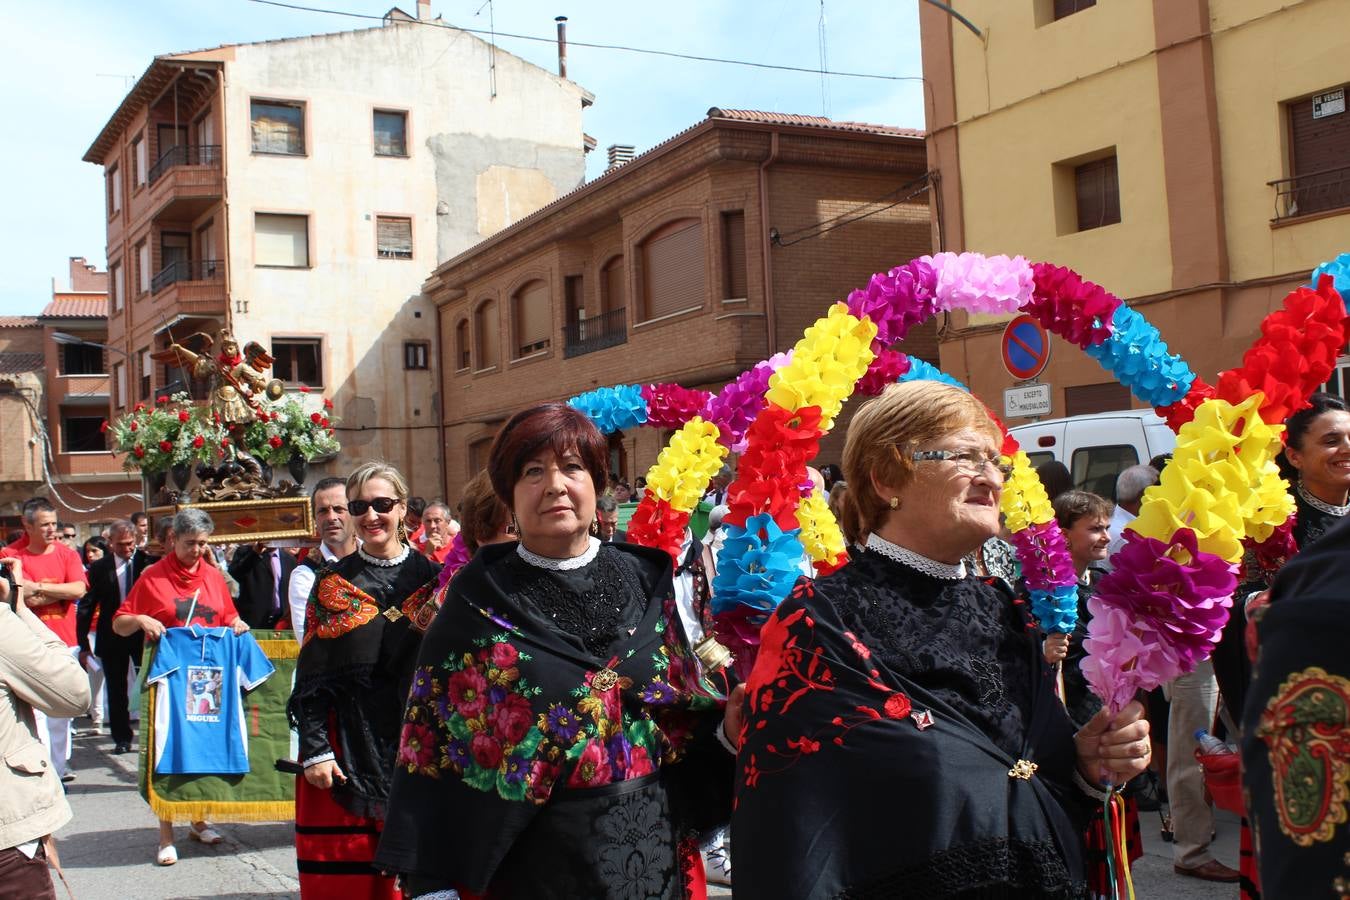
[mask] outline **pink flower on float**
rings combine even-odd
[[[1061,531],[1054,520],[1044,523],[1034,523],[1028,527],[1012,534],[1012,541],[1016,548],[1018,558],[1022,563],[1024,576],[1030,589],[1050,591],[1057,587],[1074,583],[1076,579],[1071,557]]]
[[[1099,607],[1091,597],[1087,603],[1093,614],[1084,646],[1088,653],[1080,665],[1087,682],[1112,713],[1117,712],[1130,702],[1139,690],[1150,690],[1184,673],[1180,660],[1159,633],[1142,623],[1133,623],[1127,612],[1115,607]]]
[[[846,301],[850,313],[858,318],[869,318],[878,328],[876,339],[883,347],[904,338],[909,329],[931,317],[935,310],[936,273],[932,265],[923,259],[916,259],[885,274],[874,274],[866,288],[851,292]]]
[[[937,274],[935,290],[937,310],[964,309],[969,312],[986,313],[1003,313],[1016,312],[1031,300],[1034,288],[1034,278],[1031,266],[1022,256],[1010,258],[1004,255],[986,256],[976,253],[942,253],[920,258],[934,267]]]

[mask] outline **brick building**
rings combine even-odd
[[[437,306],[444,406],[442,427],[448,497],[457,498],[465,481],[484,464],[489,443],[499,424],[517,408],[615,383],[677,382],[688,387],[715,389],[755,362],[793,345],[807,325],[873,274],[931,250],[924,140],[920,131],[811,117],[713,108],[701,122],[437,267],[422,289]],[[611,468],[630,480],[650,467],[667,435],[643,428],[611,439]],[[936,357],[936,324],[930,323],[912,335],[905,349],[930,361]],[[848,413],[822,447],[821,461],[838,461]]]

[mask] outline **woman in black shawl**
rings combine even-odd
[[[1003,475],[999,465],[999,433],[978,401],[961,391],[932,381],[894,385],[859,410],[849,429],[843,467],[866,546],[842,569],[813,583],[803,580],[767,623],[748,689],[749,713],[740,750],[734,833],[737,898],[1066,898],[1083,892],[1081,833],[1090,815],[1101,813],[1101,781],[1123,782],[1147,766],[1149,747],[1141,706],[1134,702],[1112,720],[1100,713],[1077,733],[1057,697],[1026,606],[993,584],[967,575],[960,560],[997,531]]]
[[[492,448],[489,469],[495,491],[512,510],[520,544],[485,546],[450,582],[416,665],[378,864],[405,875],[405,895],[507,898],[686,898],[704,894],[698,838],[725,821],[729,811],[734,755],[718,743],[736,730],[723,724],[722,706],[703,689],[674,601],[671,558],[663,552],[621,543],[602,543],[594,535],[596,485],[606,484],[607,441],[583,415],[559,402],[519,412],[504,425]]]
[[[372,462],[359,467],[347,481],[348,504],[362,545],[356,552],[319,571],[311,592],[289,711],[299,736],[304,775],[297,783],[296,848],[302,895],[318,897],[389,898],[397,896],[394,879],[380,875],[371,866],[397,750],[402,711],[421,638],[435,611],[432,594],[439,566],[409,548],[403,523],[409,489],[400,473],[388,465]]]

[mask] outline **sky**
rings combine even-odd
[[[921,0],[875,3],[850,0],[684,0],[680,4],[618,3],[584,0],[433,0],[431,12],[460,27],[550,38],[535,42],[498,36],[498,47],[556,71],[555,15],[568,15],[568,75],[597,97],[584,116],[584,128],[599,144],[588,160],[587,178],[601,174],[609,144],[633,144],[639,153],[700,121],[711,107],[766,110],[918,128],[924,127],[917,7]],[[58,291],[67,288],[68,257],[81,256],[104,269],[106,240],[102,168],[82,161],[85,152],[154,55],[219,45],[369,27],[379,23],[332,14],[332,10],[380,17],[394,0],[292,0],[328,13],[286,9],[249,0],[68,0],[64,3],[14,6],[0,35],[0,76],[10,123],[27,123],[0,141],[0,164],[7,173],[0,200],[0,315],[36,315],[49,300],[54,277]],[[582,47],[575,42],[591,42],[806,68],[811,72],[778,71]],[[900,77],[907,80],[820,76],[822,16],[827,69]],[[403,0],[400,7],[415,14],[416,0]]]

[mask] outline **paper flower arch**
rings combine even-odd
[[[1192,670],[1213,649],[1226,622],[1244,545],[1258,552],[1287,542],[1293,503],[1273,460],[1281,445],[1283,423],[1330,374],[1348,333],[1343,293],[1350,289],[1350,253],[1317,268],[1310,286],[1297,289],[1261,325],[1261,335],[1238,368],[1222,373],[1213,387],[1196,376],[1137,311],[1069,269],[1016,257],[938,253],[876,275],[810,326],[791,352],[763,361],[713,395],[673,385],[623,385],[591,391],[569,401],[608,432],[643,424],[679,429],[647,475],[647,489],[629,524],[629,539],[677,555],[690,515],[729,451],[742,454],[723,525],[727,532],[712,601],[719,636],[737,655],[743,675],[752,663],[760,624],[787,594],[807,555],[819,574],[847,563],[843,538],[826,504],[811,494],[804,470],[851,393],[878,394],[888,383],[930,378],[966,388],[941,370],[892,348],[914,326],[942,310],[1028,314],[1050,331],[1078,346],[1165,418],[1178,435],[1173,460],[1144,496],[1139,517],[1126,530],[1127,543],[1092,599],[1084,674],[1108,707],[1118,710],[1136,694]],[[1071,632],[1077,620],[1076,578],[1043,486],[1016,441],[991,413],[1004,435],[1002,452],[1014,468],[1003,489],[1002,506],[1031,596],[1033,613],[1045,631]]]

